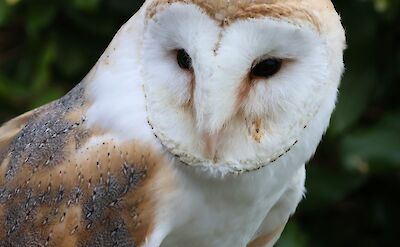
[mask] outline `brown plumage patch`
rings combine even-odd
[[[151,18],[161,9],[167,5],[175,3],[195,4],[205,11],[210,17],[219,22],[221,26],[228,25],[233,22],[240,19],[258,18],[267,17],[284,20],[296,24],[308,23],[317,30],[320,31],[320,21],[308,7],[307,1],[293,0],[233,0],[229,1],[225,0],[155,0],[148,9],[147,16]]]
[[[251,131],[251,135],[253,138],[257,143],[261,143],[261,141],[265,133],[265,130],[262,124],[262,123],[261,119],[257,118],[252,124]]]
[[[163,160],[148,147],[137,143],[118,143],[111,140],[96,142],[102,135],[102,131],[86,128],[85,115],[89,103],[85,98],[83,85],[79,85],[63,98],[13,120],[0,129],[0,147],[3,154],[0,160],[0,246],[140,246],[153,229],[154,203],[152,196],[154,190],[154,180]]]
[[[253,81],[251,77],[246,75],[245,79],[242,82],[240,86],[237,94],[236,107],[238,110],[242,105],[242,104],[248,96],[252,87],[253,83]]]
[[[186,108],[190,110],[190,112],[194,113],[194,94],[196,86],[195,74],[191,74],[191,79],[189,83],[190,90],[190,94],[188,100],[184,106]]]
[[[26,243],[31,244],[36,243],[45,246],[139,246],[150,233],[152,229],[154,213],[154,202],[151,192],[154,188],[154,180],[159,167],[164,161],[149,148],[136,143],[128,143],[118,144],[112,141],[108,141],[82,148],[76,151],[62,162],[56,166],[46,168],[42,167],[34,171],[28,167],[21,168],[11,180],[6,182],[0,196],[0,224],[5,227],[0,228],[0,247],[9,243]]]

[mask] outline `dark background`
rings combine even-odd
[[[332,119],[330,128],[318,150],[315,158],[308,164],[307,193],[297,212],[288,225],[279,243],[280,247],[323,246],[399,246],[400,230],[400,87],[400,0],[335,0],[334,4],[341,15],[347,32],[348,48],[345,55],[346,71],[341,85],[338,105]],[[79,82],[94,64],[121,25],[138,9],[141,1],[125,0],[29,0],[0,0],[0,123],[61,96]]]

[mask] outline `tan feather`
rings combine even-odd
[[[268,17],[278,19],[282,19],[295,24],[300,24],[307,23],[317,30],[326,29],[321,26],[325,25],[325,18],[336,14],[332,4],[329,0],[302,0],[304,1],[296,0],[228,0],[154,0],[150,6],[147,13],[148,17],[151,18],[165,5],[179,2],[187,4],[194,4],[198,6],[202,9],[212,18],[224,25],[231,23],[239,19]]]

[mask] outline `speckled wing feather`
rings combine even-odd
[[[153,205],[149,197],[152,184],[152,175],[161,158],[151,153],[149,148],[132,143],[117,143],[110,137],[106,137],[92,129],[86,129],[85,112],[89,104],[85,99],[85,90],[83,85],[78,85],[75,89],[59,100],[32,111],[5,124],[0,130],[0,246],[141,246],[152,228],[151,223]]]

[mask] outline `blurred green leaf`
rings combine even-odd
[[[74,40],[70,40],[68,37],[63,40],[57,40],[57,56],[55,62],[58,68],[64,75],[69,76],[73,76],[79,74],[81,74],[83,70],[87,68],[88,60],[88,54],[86,51],[87,45],[82,39],[82,43],[79,43]]]
[[[10,94],[10,90],[8,86],[7,85],[9,84],[7,79],[3,76],[0,73],[0,98],[4,99],[8,99],[8,95]]]
[[[32,109],[43,105],[47,103],[57,99],[61,97],[66,92],[60,88],[55,87],[55,88],[48,89],[37,98],[31,102],[29,108]]]
[[[307,191],[305,195],[305,199],[301,204],[301,210],[308,211],[319,210],[334,204],[341,200],[350,193],[361,186],[366,179],[366,177],[356,173],[350,173],[337,169],[330,169],[321,165],[313,164],[307,165],[307,174],[306,187]]]
[[[391,113],[387,115],[377,124],[368,128],[359,129],[346,137],[342,140],[341,151],[341,156],[345,167],[350,170],[358,170],[364,172],[387,171],[391,169],[400,169],[400,113]]]
[[[388,0],[374,0],[375,4],[375,9],[379,12],[384,12],[388,10],[386,9],[388,9],[390,5],[390,1]]]
[[[37,63],[36,74],[32,84],[32,89],[35,93],[36,92],[43,89],[47,86],[50,81],[51,75],[51,67],[52,63],[55,59],[56,55],[55,52],[55,48],[54,44],[50,42],[45,47],[45,48],[40,55],[39,61]]]
[[[31,8],[29,8],[29,9],[26,21],[26,25],[27,33],[32,36],[38,35],[39,32],[45,28],[49,26],[49,25],[53,20],[56,14],[56,6],[45,2],[42,2],[38,1],[38,2],[33,3]]]
[[[96,9],[101,1],[102,0],[73,0],[74,3],[76,7],[82,10],[88,11],[92,11]]]
[[[280,239],[276,245],[278,247],[305,247],[309,246],[307,236],[294,221],[289,221],[285,228],[284,232],[282,234]]]
[[[375,73],[371,70],[367,70],[362,74],[356,73],[352,73],[352,71],[348,71],[342,81],[342,84],[340,90],[338,103],[333,115],[332,116],[331,123],[328,135],[333,136],[338,135],[348,129],[358,121],[367,108],[370,100],[371,100],[371,93],[372,93],[375,80]]]
[[[11,13],[11,6],[8,4],[7,4],[5,0],[0,0],[0,26],[5,25],[8,20]]]
[[[6,99],[9,101],[14,101],[18,100],[18,97],[16,96],[23,94],[26,90],[26,88],[22,87],[18,84],[14,83],[11,82],[9,78],[5,77],[5,76],[0,74],[0,98]]]

